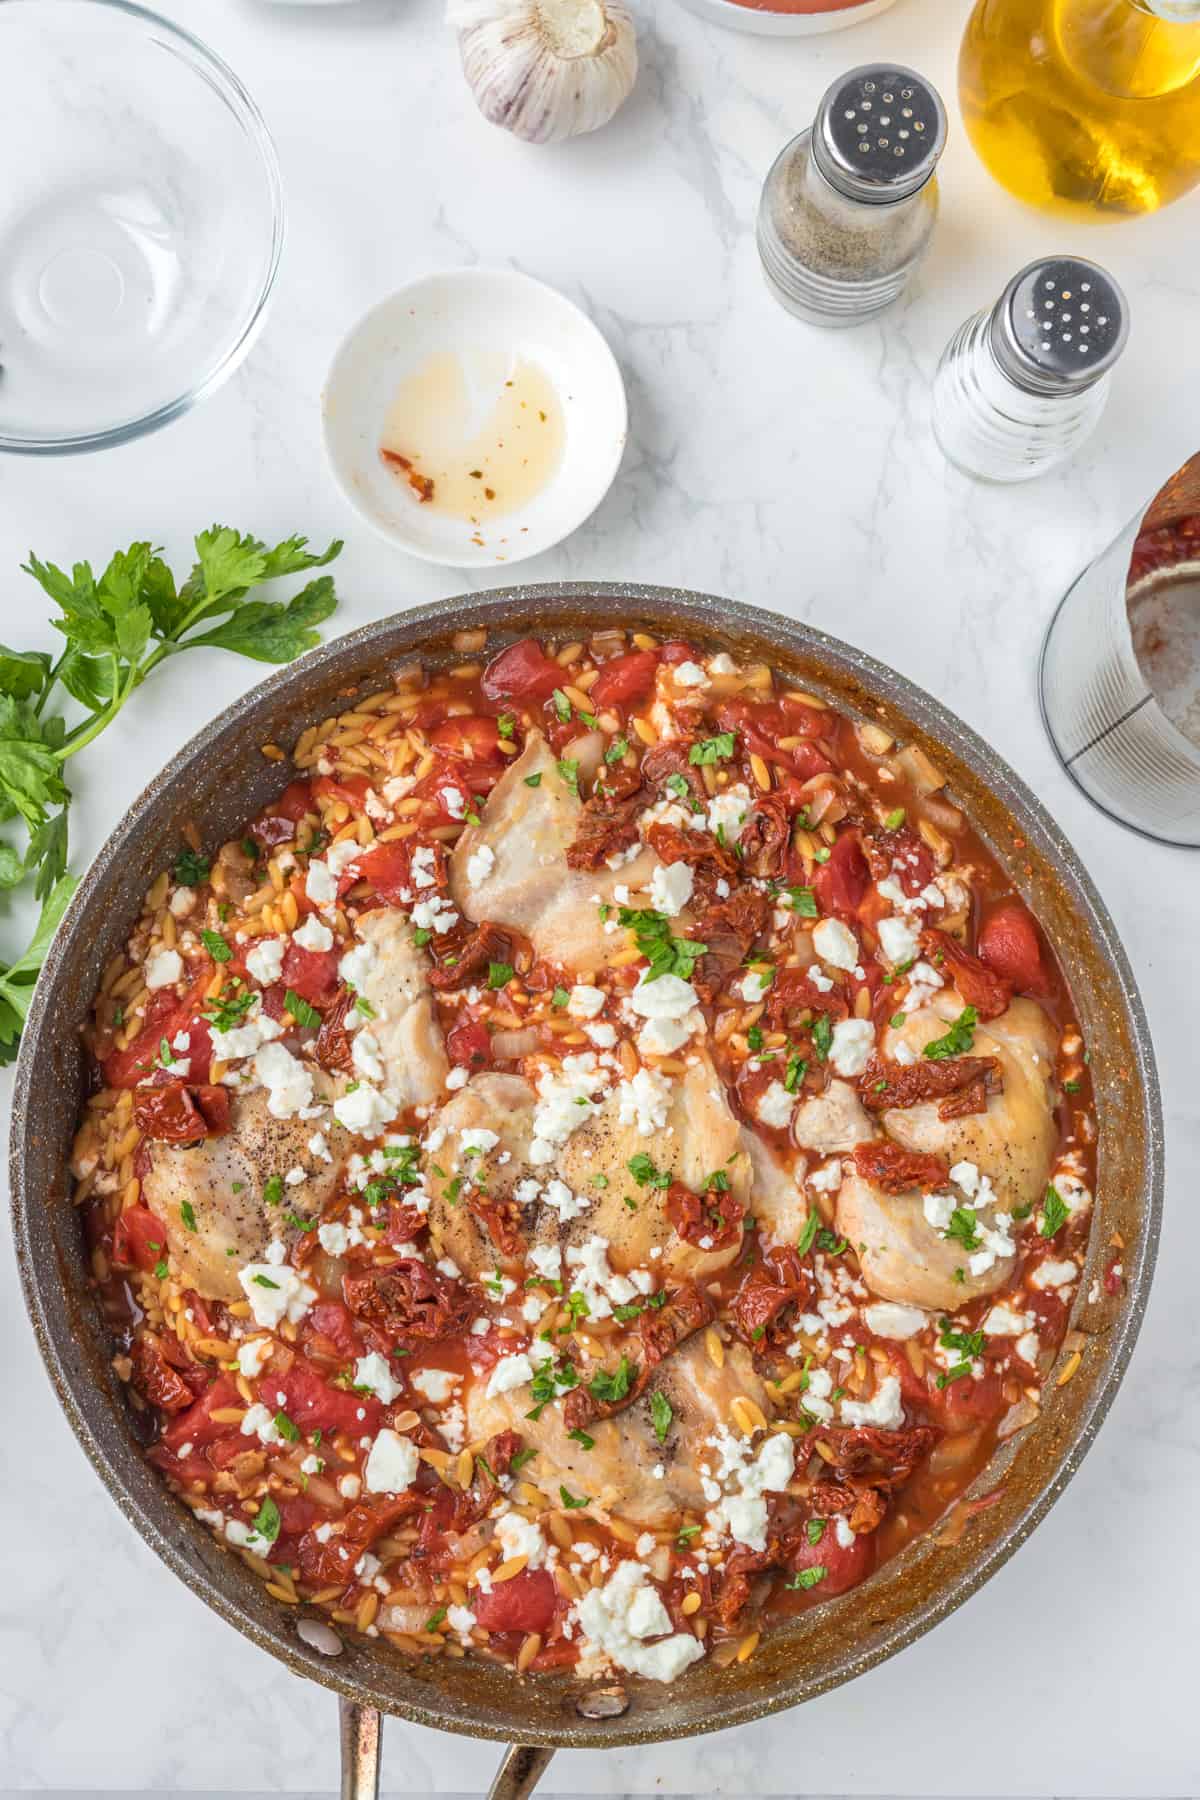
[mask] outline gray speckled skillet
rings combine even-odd
[[[193,739],[148,786],[86,874],[52,947],[33,1002],[18,1064],[10,1159],[15,1231],[24,1290],[40,1348],[68,1419],[114,1500],[161,1559],[216,1611],[295,1671],[338,1691],[346,1703],[347,1792],[370,1780],[377,1711],[466,1734],[550,1749],[644,1743],[743,1723],[815,1696],[883,1661],[956,1609],[1016,1550],[1060,1495],[1089,1447],[1124,1372],[1143,1315],[1159,1237],[1163,1168],[1159,1091],[1145,1016],[1118,933],[1076,856],[1032,793],[977,736],[922,691],[859,651],[794,621],[718,597],[634,584],[524,586],[437,602],[336,639],[250,692]],[[1099,1117],[1099,1179],[1092,1249],[1072,1323],[1088,1337],[1078,1372],[1062,1389],[1051,1384],[1040,1420],[1003,1450],[979,1480],[979,1493],[1002,1483],[1002,1499],[972,1520],[955,1545],[918,1540],[863,1586],[764,1640],[749,1662],[720,1671],[702,1662],[672,1687],[629,1681],[629,1705],[616,1716],[582,1716],[577,1685],[558,1677],[524,1681],[486,1662],[441,1660],[416,1668],[380,1641],[351,1640],[332,1658],[300,1639],[296,1611],[280,1605],[176,1503],[138,1452],[87,1283],[86,1259],[68,1193],[67,1161],[84,1079],[78,1033],[105,962],[122,944],[148,884],[176,851],[184,822],[194,819],[213,850],[280,789],[285,771],[259,754],[266,741],[289,747],[303,730],[386,683],[394,666],[419,652],[432,659],[450,654],[453,631],[487,625],[495,645],[519,634],[629,622],[773,662],[799,684],[927,749],[1041,921],[1066,970],[1092,1058]],[[1118,1299],[1087,1297],[1115,1232],[1123,1243],[1126,1293]],[[527,1792],[547,1756],[517,1749],[500,1779],[505,1793]]]

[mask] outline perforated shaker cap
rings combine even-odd
[[[1126,298],[1114,278],[1102,268],[1080,257],[1049,257],[1031,263],[1014,275],[992,312],[990,332],[991,347],[1002,369],[1016,385],[1031,393],[1050,394],[1086,389],[1112,368],[1125,347],[1129,322]]]
[[[916,72],[901,65],[880,63],[859,66],[839,78],[827,91],[819,105],[812,132],[812,153],[818,170],[832,186],[848,198],[874,204],[892,204],[917,192],[931,177],[945,145],[947,122],[942,100],[932,85]]]

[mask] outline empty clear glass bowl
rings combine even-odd
[[[235,369],[260,328],[278,267],[285,228],[281,184],[274,147],[258,109],[232,70],[188,32],[125,0],[0,0],[0,69],[6,74],[0,127],[0,450],[50,454],[103,448],[157,428],[197,403]]]

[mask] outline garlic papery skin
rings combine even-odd
[[[447,21],[458,30],[462,66],[479,108],[487,119],[531,143],[551,142],[597,129],[612,117],[631,91],[637,75],[636,39],[632,16],[621,0],[448,0]]]

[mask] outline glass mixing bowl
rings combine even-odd
[[[0,0],[0,68],[8,73],[0,122],[0,421],[0,450],[48,454],[105,448],[156,428],[187,410],[235,370],[262,325],[285,235],[282,190],[275,149],[258,108],[231,69],[191,34],[126,0]]]

